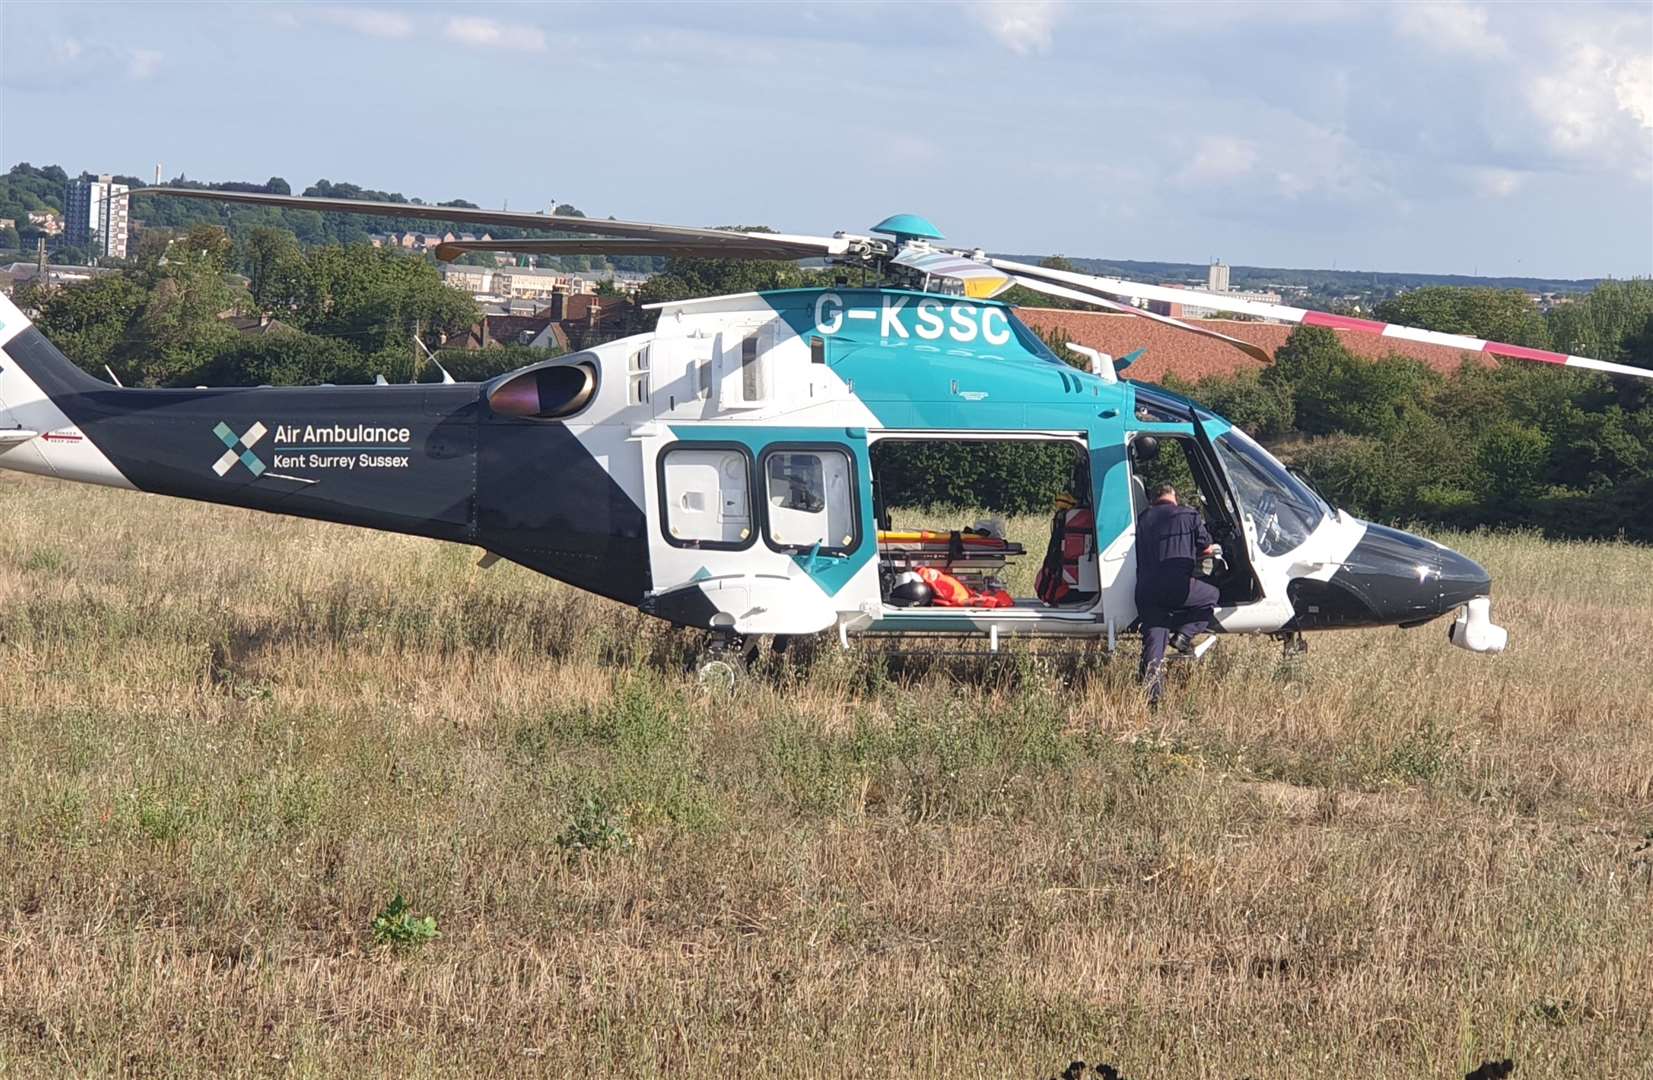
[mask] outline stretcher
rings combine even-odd
[[[1024,546],[995,536],[964,531],[912,530],[884,530],[877,533],[880,558],[888,566],[909,569],[925,566],[939,567],[952,572],[987,576],[1002,570],[1008,560],[1025,554]]]

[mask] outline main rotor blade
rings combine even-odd
[[[438,244],[434,253],[438,261],[449,262],[467,252],[490,252],[547,255],[628,255],[673,256],[786,261],[823,256],[820,246],[789,240],[776,240],[765,234],[726,233],[718,233],[719,239],[651,240],[627,238],[578,238],[454,241]]]
[[[1444,346],[1501,357],[1541,362],[1622,375],[1653,379],[1653,370],[1461,335],[1392,324],[1194,290],[1178,289],[1040,267],[997,258],[988,258],[990,264],[1018,275],[1123,297],[1192,305],[1273,319],[1287,323],[1345,330],[1396,339]]]
[[[1247,341],[1142,309],[1088,292],[1042,281],[1018,274],[1013,276],[1014,282],[1036,292],[1089,304],[1106,309],[1127,313],[1198,335],[1221,341],[1266,364],[1272,362],[1272,356],[1259,346]]]
[[[765,236],[810,247],[801,257],[841,254],[849,249],[849,241],[841,238],[808,237],[785,234],[744,233],[696,227],[675,226],[560,215],[359,200],[181,188],[152,187],[136,190],[132,194],[216,200],[235,204],[269,206],[291,209],[506,226],[537,230],[651,240],[716,240],[733,236]]]

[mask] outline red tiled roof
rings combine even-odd
[[[1133,315],[1061,309],[1023,307],[1015,310],[1020,320],[1042,335],[1058,329],[1069,340],[1118,357],[1143,347],[1148,351],[1128,369],[1128,377],[1157,383],[1170,373],[1190,382],[1214,374],[1230,375],[1247,370],[1261,370],[1264,365],[1231,345]],[[1398,354],[1419,360],[1444,374],[1457,370],[1466,357],[1486,365],[1493,362],[1489,356],[1458,349],[1335,329],[1339,342],[1354,355],[1376,359]],[[1272,354],[1285,342],[1294,327],[1286,324],[1214,319],[1185,319],[1187,323],[1254,343]]]

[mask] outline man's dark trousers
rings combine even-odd
[[[1136,542],[1137,564],[1136,599],[1144,645],[1139,673],[1151,702],[1157,703],[1163,688],[1163,661],[1168,638],[1174,631],[1191,637],[1207,629],[1220,595],[1214,585],[1195,578],[1199,557],[1213,541],[1197,510],[1168,501],[1154,503],[1138,517]]]
[[[1139,607],[1142,638],[1142,655],[1138,677],[1144,684],[1149,701],[1157,704],[1163,692],[1164,658],[1169,637],[1176,632],[1191,638],[1207,629],[1218,601],[1218,589],[1206,581],[1190,580],[1185,605],[1175,608]]]

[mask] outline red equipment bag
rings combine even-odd
[[[1044,562],[1036,578],[1035,591],[1041,600],[1050,605],[1080,601],[1094,597],[1094,591],[1081,591],[1081,566],[1092,555],[1095,528],[1093,511],[1085,506],[1070,509],[1059,509],[1053,517],[1051,537]]]

